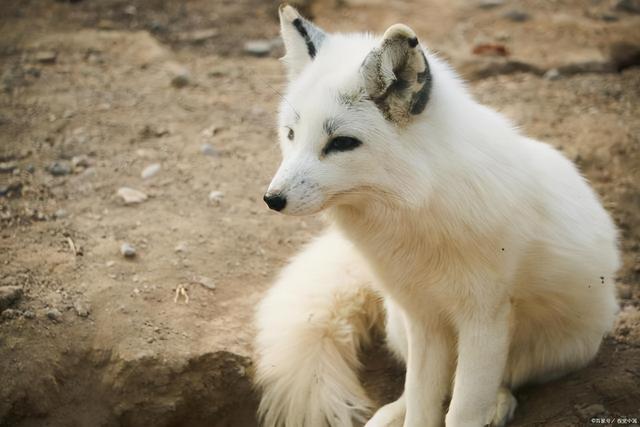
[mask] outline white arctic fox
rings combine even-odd
[[[613,279],[619,264],[615,227],[597,197],[570,161],[549,145],[524,137],[505,117],[475,102],[452,69],[422,47],[412,29],[400,24],[391,26],[380,39],[366,34],[326,34],[297,13],[288,5],[279,10],[290,82],[279,111],[279,136],[283,160],[264,198],[270,208],[289,215],[306,215],[324,211],[332,225],[286,267],[259,307],[257,315],[256,380],[263,394],[259,412],[264,425],[293,427],[348,426],[365,422],[367,427],[502,426],[512,418],[516,402],[510,391],[526,382],[548,380],[585,365],[593,358],[617,311]],[[372,405],[358,381],[358,352],[383,322],[389,347],[406,365],[405,393],[395,402],[381,408],[366,423]]]

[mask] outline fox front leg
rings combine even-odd
[[[509,348],[511,304],[506,302],[490,313],[472,314],[458,321],[458,358],[452,398],[446,418],[446,427],[480,427],[491,423],[495,410],[497,394],[502,382]]]
[[[448,391],[450,380],[452,351],[444,329],[438,319],[426,319],[422,316],[414,316],[407,315],[405,320],[408,342],[408,355],[404,394],[406,409],[404,427],[440,427],[443,419],[443,401]]]

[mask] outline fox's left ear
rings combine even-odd
[[[325,32],[301,16],[296,9],[288,5],[284,4],[280,6],[279,14],[281,29],[281,34],[285,47],[286,53],[282,60],[286,65],[288,69],[289,79],[293,79],[309,63],[314,59],[326,36]]]
[[[413,30],[402,24],[395,24],[386,31],[378,47],[373,49],[366,57],[360,69],[366,92],[387,119],[399,125],[406,124],[412,116],[420,114],[425,108],[430,97],[431,85],[431,75],[429,65],[426,57]]]

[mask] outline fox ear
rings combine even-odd
[[[385,32],[379,46],[369,53],[362,64],[360,71],[364,81],[365,90],[387,119],[399,125],[407,123],[412,116],[420,114],[425,108],[430,97],[431,83],[431,75],[428,62],[415,34],[410,28],[402,24],[395,24]]]
[[[314,59],[326,36],[325,32],[301,16],[296,9],[288,5],[284,4],[279,7],[279,14],[281,30],[281,34],[285,47],[286,53],[282,60],[287,66],[290,79],[294,78],[304,67]]]

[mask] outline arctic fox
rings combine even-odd
[[[280,8],[281,33],[285,44],[289,82],[279,113],[279,138],[283,160],[264,197],[270,208],[288,215],[308,215],[324,211],[332,225],[287,265],[257,310],[256,381],[263,394],[259,410],[264,426],[308,427],[353,425],[423,427],[503,426],[512,418],[517,403],[511,391],[526,382],[548,380],[584,366],[594,357],[617,312],[614,279],[619,263],[616,229],[595,194],[571,162],[552,147],[522,135],[504,116],[475,102],[454,72],[420,44],[413,30],[402,24],[392,25],[380,39],[367,34],[328,34],[300,16],[291,6]],[[358,381],[358,354],[377,328],[384,328],[391,351],[407,365],[404,392],[398,400],[381,408],[367,421],[372,405]]]

